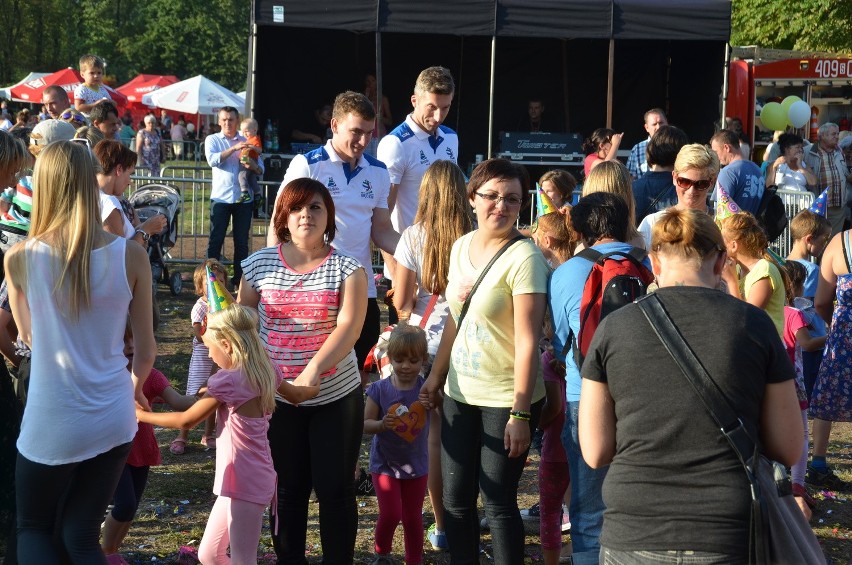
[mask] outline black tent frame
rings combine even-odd
[[[722,83],[726,82],[728,47],[730,32],[731,0],[515,0],[252,0],[250,58],[247,94],[247,114],[254,114],[257,35],[259,27],[272,26],[299,29],[335,30],[363,34],[375,33],[376,73],[379,100],[382,95],[382,33],[421,34],[426,30],[440,34],[491,39],[488,127],[488,155],[493,155],[496,54],[498,38],[603,39],[610,41],[607,63],[606,126],[612,127],[614,75],[617,42],[624,40],[652,40],[718,42],[720,55],[724,52],[725,63]]]

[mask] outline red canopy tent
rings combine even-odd
[[[128,101],[127,108],[133,119],[133,125],[135,128],[153,108],[143,103],[142,99],[144,95],[160,88],[179,82],[178,77],[171,75],[161,75],[139,74],[129,82],[115,89],[120,93],[126,96]],[[194,121],[197,116],[170,111],[166,111],[175,123],[181,114],[187,121]],[[156,112],[156,117],[160,120],[160,112]]]
[[[67,68],[13,87],[10,92],[12,100],[37,104],[41,103],[43,90],[48,86],[57,85],[61,87],[67,92],[69,99],[73,105],[73,90],[82,82],[82,78],[78,71],[72,68]],[[104,85],[113,100],[120,109],[129,102],[126,96],[109,87]]]
[[[117,88],[118,92],[126,96],[130,106],[142,103],[142,96],[147,93],[162,87],[178,82],[178,77],[171,75],[162,76],[158,75],[139,74],[129,82]]]

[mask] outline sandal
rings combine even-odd
[[[186,443],[185,439],[177,438],[170,443],[169,451],[175,455],[181,455],[185,453]]]
[[[203,435],[200,443],[208,449],[211,450],[216,450],[216,440],[215,436],[211,436]]]

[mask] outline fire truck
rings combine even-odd
[[[811,141],[815,141],[818,127],[823,123],[832,122],[838,124],[841,131],[849,130],[852,117],[852,60],[836,54],[792,51],[751,47],[734,47],[729,68],[727,94],[723,114],[729,118],[741,118],[743,125],[743,132],[750,138],[753,160],[761,163],[766,146],[771,143],[774,132],[764,127],[760,119],[760,110],[767,102],[781,102],[786,96],[797,96],[811,106],[811,118],[809,123],[795,132]]]

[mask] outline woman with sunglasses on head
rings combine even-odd
[[[720,169],[719,159],[715,152],[708,147],[700,144],[687,144],[680,149],[675,160],[674,169],[671,174],[677,198],[677,203],[673,208],[680,210],[692,209],[707,213],[708,209],[707,200],[708,192],[714,185]],[[652,228],[665,212],[665,210],[648,215],[641,223],[638,229],[644,238],[646,249],[650,249]]]
[[[41,150],[48,144],[55,141],[72,139],[75,132],[74,127],[67,123],[59,120],[47,120],[36,125],[30,135],[29,156],[20,165],[15,179],[10,179],[6,182],[17,181],[9,187],[2,187],[5,192],[3,196],[4,202],[0,214],[0,258],[17,242],[26,239],[29,229],[34,196],[34,189],[32,173],[28,169],[25,173],[21,168],[29,169],[32,165],[32,158],[38,158]]]
[[[142,389],[156,354],[151,319],[151,273],[144,250],[104,231],[100,226],[94,160],[87,148],[64,140],[47,144],[39,154],[33,177],[35,189],[29,238],[10,249],[5,258],[9,300],[20,334],[33,351],[28,395],[19,437],[16,470],[18,542],[18,563],[59,563],[63,558],[75,563],[105,563],[99,540],[101,522],[119,479],[137,429],[134,404],[150,409]],[[126,367],[123,338],[128,310],[133,331],[135,353],[131,372]]]
[[[523,167],[502,159],[491,159],[478,164],[470,179],[467,192],[478,222],[478,229],[460,238],[452,247],[446,295],[450,310],[431,371],[421,391],[420,400],[430,408],[438,403],[440,389],[444,394],[441,426],[442,462],[446,533],[453,563],[479,563],[479,522],[476,505],[477,494],[481,492],[492,537],[494,561],[499,564],[522,563],[525,533],[517,504],[517,487],[529,449],[531,433],[537,426],[545,392],[539,362],[539,341],[545,313],[548,271],[545,259],[532,241],[522,237],[514,227],[528,190],[528,175]]]

